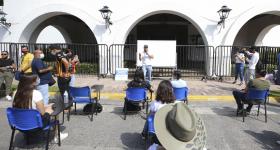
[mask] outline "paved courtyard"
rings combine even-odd
[[[261,150],[265,149],[270,150],[279,150],[280,146],[275,143],[276,140],[280,140],[280,108],[278,104],[270,104],[268,107],[268,123],[265,123],[263,113],[258,118],[256,115],[256,110],[253,110],[252,115],[246,118],[245,123],[242,122],[242,117],[235,117],[235,111],[236,105],[232,102],[206,102],[191,102],[189,106],[193,108],[203,117],[207,130],[207,150],[249,150],[247,149]],[[63,131],[69,133],[69,137],[61,142],[63,146],[59,147],[52,142],[50,149],[59,150],[67,150],[71,149],[76,150],[90,150],[94,149],[101,150],[119,150],[123,149],[130,150],[138,150],[145,149],[145,143],[141,138],[140,134],[143,127],[145,114],[144,113],[129,115],[126,120],[123,120],[122,109],[122,101],[118,100],[100,100],[104,107],[104,110],[94,118],[92,123],[86,115],[72,115],[71,120],[63,125]],[[9,142],[11,131],[7,123],[5,108],[11,105],[11,102],[1,100],[0,103],[0,140],[0,149],[2,150],[8,149]],[[15,142],[18,147],[15,149],[26,149],[23,138],[21,134],[17,134]],[[43,149],[41,144],[29,147],[29,149]]]

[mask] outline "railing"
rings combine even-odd
[[[22,55],[21,52],[21,46],[28,46],[28,47],[31,53],[32,52],[37,49],[41,49],[44,52],[45,56],[44,61],[49,65],[50,65],[54,66],[55,62],[55,56],[51,55],[50,51],[49,50],[49,46],[53,45],[57,45],[61,47],[63,51],[69,48],[72,50],[74,54],[79,56],[80,64],[77,65],[77,74],[84,75],[97,75],[108,74],[108,68],[107,70],[108,60],[107,58],[108,54],[108,46],[104,44],[45,44],[35,43],[37,44],[29,43],[0,43],[0,50],[4,52],[4,50],[9,52],[9,57],[13,59],[15,62],[17,66],[18,69],[20,64]]]
[[[129,68],[129,76],[133,76],[136,67],[137,53],[137,44],[115,44],[108,46],[105,44],[54,44],[60,46],[63,50],[69,48],[73,51],[74,54],[78,55],[81,63],[77,67],[77,74],[82,75],[92,75],[96,76],[107,75],[114,75],[116,68]],[[181,71],[183,77],[202,77],[209,76],[232,77],[234,76],[234,55],[237,49],[243,48],[247,48],[250,46],[217,46],[215,49],[213,46],[195,45],[177,45],[176,47],[177,59],[177,69]],[[31,52],[38,48],[44,52],[45,56],[44,60],[50,65],[54,65],[55,61],[55,57],[51,55],[48,49],[51,44],[16,43],[0,43],[0,51],[8,51],[10,58],[12,58],[19,68],[21,60],[21,46],[25,45],[28,46]],[[277,55],[280,51],[280,47],[271,47],[264,46],[260,47],[257,47],[257,51],[259,51],[263,69],[264,69],[270,72],[277,68]],[[171,77],[174,68],[165,68],[153,67],[153,77]]]
[[[241,49],[244,48],[248,50],[249,46],[219,46],[215,48],[215,52],[214,57],[215,58],[213,67],[214,73],[216,76],[227,77],[233,77],[235,68],[234,55],[236,51]],[[256,47],[256,51],[259,52],[260,59],[259,60],[261,63],[261,69],[265,70],[269,73],[273,73],[273,70],[277,69],[277,55],[280,51],[280,47],[275,47],[259,46],[261,47]]]

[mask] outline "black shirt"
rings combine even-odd
[[[10,58],[6,59],[1,58],[0,61],[0,67],[12,66],[10,65],[14,64],[14,61],[11,59]]]
[[[56,62],[57,60],[56,64],[56,68],[57,76],[60,77],[69,77],[70,75],[70,73],[66,74],[65,74],[69,68],[65,68],[67,67],[63,64],[62,60],[63,58],[67,59],[63,52],[61,51],[62,52],[58,52],[56,55]]]
[[[127,87],[132,88],[136,87],[143,88],[148,88],[146,89],[151,90],[151,84],[150,86],[149,82],[145,81],[137,81],[134,80],[130,81],[127,85]]]

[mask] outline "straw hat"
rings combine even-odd
[[[206,130],[204,124],[202,120],[198,115],[198,114],[191,110],[185,103],[180,102],[166,105],[156,112],[154,122],[156,135],[162,146],[168,150],[201,150],[205,147],[206,143]]]

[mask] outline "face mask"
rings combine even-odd
[[[53,55],[56,55],[56,52],[55,51],[51,51],[52,56]]]
[[[44,54],[42,52],[40,55],[40,59],[43,59],[44,58]]]

